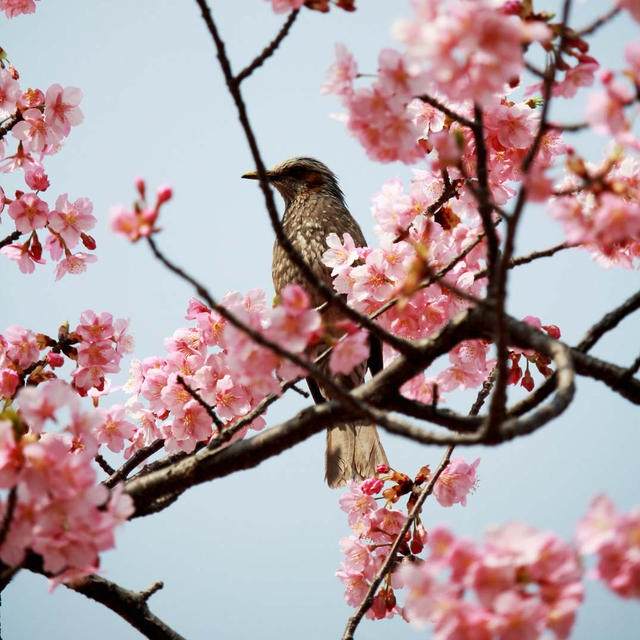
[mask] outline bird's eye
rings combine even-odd
[[[291,178],[298,180],[302,179],[306,173],[304,168],[299,166],[294,166],[289,169],[288,173]]]

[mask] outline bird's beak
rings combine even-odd
[[[245,179],[249,179],[258,180],[259,178],[257,171],[250,171],[240,176]]]

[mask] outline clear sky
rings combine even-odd
[[[164,210],[158,242],[166,254],[204,282],[219,299],[229,290],[265,289],[270,297],[271,230],[256,184],[239,179],[253,165],[196,4],[169,0],[41,0],[35,15],[0,21],[0,43],[21,73],[23,86],[73,85],[83,88],[85,123],[73,131],[63,151],[48,161],[52,196],[68,191],[71,199],[88,195],[95,205],[99,261],[83,276],[68,276],[56,284],[50,264],[25,277],[5,258],[0,263],[5,302],[0,306],[0,331],[14,323],[52,334],[65,319],[74,324],[83,310],[109,311],[117,317],[130,317],[138,358],[164,353],[162,340],[182,324],[191,289],[161,268],[144,244],[132,245],[108,232],[107,217],[110,205],[132,201],[134,177],[144,175],[152,190],[160,183],[172,183],[176,197]],[[103,555],[104,574],[127,588],[142,589],[161,579],[166,587],[151,599],[151,609],[187,638],[305,638],[312,640],[339,637],[350,610],[343,602],[342,586],[333,575],[341,558],[337,540],[350,533],[337,496],[322,483],[324,438],[321,434],[249,471],[192,489],[164,513],[129,523],[119,531],[116,550]],[[479,538],[487,526],[516,519],[569,536],[593,493],[604,491],[624,510],[640,502],[638,410],[598,385],[579,378],[577,399],[562,418],[531,436],[492,450],[477,448],[462,455],[481,458],[479,487],[466,506],[444,509],[429,501],[424,510],[425,525],[446,524],[457,533]],[[351,210],[373,240],[370,200],[387,178],[411,179],[409,167],[371,163],[358,143],[329,114],[341,110],[337,102],[318,93],[336,42],[344,42],[355,54],[362,72],[375,72],[378,49],[394,45],[388,28],[396,17],[410,13],[405,1],[360,0],[356,14],[333,10],[326,16],[304,9],[280,52],[242,86],[263,155],[269,165],[295,155],[316,156],[337,172]],[[576,343],[590,324],[638,289],[638,273],[600,269],[583,253],[565,253],[513,273],[508,307],[513,316],[536,315],[561,327],[565,340]],[[139,638],[139,634],[110,611],[62,587],[49,596],[44,578],[21,572],[2,596],[3,639]],[[241,68],[273,37],[283,20],[264,0],[222,0],[211,4],[236,71]],[[591,582],[572,638],[637,639],[638,603],[624,602]],[[628,366],[640,350],[637,316],[626,320],[617,333],[602,340],[593,353]],[[562,239],[560,228],[537,209],[527,211],[517,253],[549,247]],[[425,463],[436,464],[442,452],[382,434],[393,465],[411,474]],[[637,25],[624,16],[597,37],[594,53],[607,66],[620,66],[622,42],[638,35]],[[398,620],[363,624],[358,637],[367,639],[427,637]],[[610,3],[592,0],[575,5],[572,23],[579,27]],[[303,399],[292,396],[268,414],[268,424],[275,424],[303,406]],[[580,100],[556,116],[572,122],[580,117]],[[598,161],[601,142],[575,141],[587,145]],[[115,381],[124,382],[126,369]]]

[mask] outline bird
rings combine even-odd
[[[348,210],[336,176],[324,163],[309,157],[294,157],[283,162],[266,172],[267,181],[282,195],[285,207],[282,223],[284,233],[318,278],[328,285],[332,284],[331,270],[322,263],[322,256],[327,249],[326,238],[332,232],[341,237],[345,233],[349,233],[357,246],[367,246],[360,227]],[[358,480],[374,476],[379,465],[388,465],[387,457],[379,438],[376,426],[361,419],[331,426],[327,429],[325,479],[330,487],[341,487],[351,479]],[[315,289],[276,239],[273,249],[272,278],[277,296],[287,284],[298,284],[306,290],[310,297],[312,308],[320,307],[325,325],[329,330],[344,317],[335,304],[322,306],[326,298]],[[369,360],[356,368],[351,374],[331,376],[327,357],[320,364],[322,371],[347,391],[358,386],[364,381],[367,365],[374,374],[382,368],[382,352],[380,342],[370,335],[371,355]],[[318,379],[307,377],[307,384],[315,402],[319,404],[330,401],[335,393]],[[311,361],[325,351],[330,341],[342,334],[334,329],[328,342],[321,342],[307,350],[306,355]],[[258,179],[257,171],[250,171],[241,177],[249,179]]]

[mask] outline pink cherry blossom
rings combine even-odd
[[[17,373],[12,369],[4,368],[0,370],[0,398],[8,399],[13,397],[20,383],[20,379]]]
[[[75,396],[69,385],[61,380],[50,380],[36,387],[27,386],[21,389],[18,394],[16,400],[23,416],[31,430],[35,433],[40,433],[47,420],[55,420],[57,410],[64,406],[73,403]]]
[[[356,366],[368,358],[370,349],[368,339],[368,333],[364,331],[358,331],[341,339],[335,344],[330,355],[329,364],[330,369],[333,374],[346,374],[351,373]]]
[[[434,488],[434,494],[438,502],[443,506],[452,506],[453,504],[460,503],[464,506],[466,505],[466,497],[471,490],[475,487],[477,482],[476,475],[476,469],[481,459],[479,458],[469,465],[464,459],[457,457],[452,459],[438,479]]]
[[[27,14],[34,13],[36,7],[35,2],[39,0],[0,0],[0,10],[3,10],[8,18],[12,18],[22,14]]]
[[[617,0],[617,5],[622,8],[628,10],[634,19],[638,22],[640,22],[640,2],[637,0]]]
[[[555,83],[552,89],[552,95],[566,98],[570,98],[574,97],[580,87],[587,87],[593,85],[595,74],[599,67],[598,61],[592,57],[587,55],[579,55],[577,64],[566,71],[563,80]]]
[[[11,75],[7,69],[0,69],[0,116],[6,117],[12,115],[16,110],[17,102],[21,94],[21,90],[19,84]]]
[[[166,447],[168,451],[175,451],[180,450],[189,453],[193,451],[197,442],[208,439],[212,433],[211,429],[212,421],[202,406],[196,400],[192,400],[185,404],[183,416],[175,419],[172,424],[167,426],[165,432],[165,437],[168,441]]]
[[[48,123],[39,109],[28,109],[22,113],[23,119],[14,126],[11,131],[13,136],[22,141],[26,151],[31,152],[46,152],[48,148],[56,145],[60,140],[60,133]]]
[[[578,523],[576,527],[575,537],[581,552],[587,554],[596,553],[607,543],[613,540],[619,515],[611,499],[604,495],[597,495],[592,499],[588,510]]]
[[[50,214],[49,227],[61,235],[68,248],[73,248],[78,242],[80,238],[80,234],[93,228],[96,222],[96,218],[91,214],[93,207],[91,201],[87,198],[79,198],[72,203],[68,199],[67,193],[57,197],[55,208]]]
[[[48,223],[50,213],[47,203],[42,200],[34,193],[26,193],[11,203],[8,208],[9,215],[14,219],[17,230],[25,233],[42,228]]]
[[[243,387],[234,383],[230,375],[226,375],[216,382],[216,411],[222,420],[230,420],[236,416],[241,416],[245,414],[250,410],[251,406],[248,393]]]
[[[336,43],[335,46],[336,62],[329,67],[325,83],[321,87],[321,92],[325,94],[335,94],[341,96],[350,96],[353,92],[353,81],[357,76],[357,65],[353,57],[344,44]]]
[[[56,280],[61,279],[66,274],[77,274],[86,272],[87,264],[97,262],[97,257],[85,252],[79,252],[68,256],[59,262],[56,271]]]
[[[42,167],[35,167],[25,171],[25,182],[30,188],[36,191],[46,191],[50,185],[50,183],[47,175]]]
[[[20,369],[25,369],[34,363],[39,359],[39,347],[34,332],[16,325],[12,325],[6,329],[3,335],[6,342],[4,352],[4,356],[11,363]]]
[[[350,234],[344,232],[342,243],[336,233],[330,233],[327,237],[326,241],[329,248],[322,256],[322,260],[324,264],[332,269],[332,275],[336,276],[348,269],[359,257],[353,239]]]
[[[120,452],[124,447],[125,440],[130,439],[133,435],[135,429],[135,425],[125,419],[125,406],[117,405],[107,410],[102,412],[102,420],[98,428],[94,430],[97,439],[100,444],[105,444],[112,452]]]
[[[47,89],[45,97],[45,119],[48,125],[62,137],[68,136],[70,132],[71,126],[78,126],[83,120],[83,115],[78,106],[82,98],[82,91],[75,87],[67,87],[63,89],[59,84],[53,84]]]
[[[36,264],[44,264],[44,260],[34,258],[32,254],[29,250],[27,244],[11,244],[0,248],[0,252],[8,258],[17,262],[21,272],[26,274],[33,273]]]

